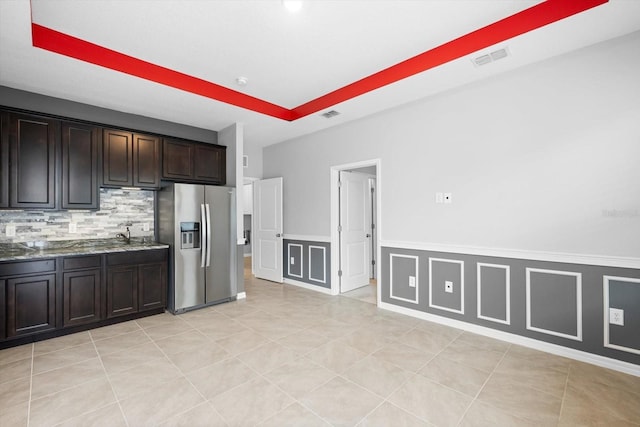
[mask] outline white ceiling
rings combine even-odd
[[[31,21],[35,23],[161,66],[228,87],[290,109],[456,38],[537,4],[540,0],[350,0],[307,0],[298,14],[292,14],[283,8],[280,0],[157,0],[31,0],[0,0],[0,85],[218,131],[235,122],[244,123],[246,144],[265,146],[330,127],[595,43],[640,30],[640,0],[616,0],[454,61],[333,106],[341,115],[331,119],[321,118],[319,113],[291,122],[275,118],[33,47],[31,41]],[[475,67],[469,59],[497,47],[508,47],[511,57],[482,67]],[[239,76],[247,77],[249,82],[245,87],[236,86],[235,79]]]

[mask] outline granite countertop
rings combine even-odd
[[[152,241],[142,238],[131,238],[130,244],[121,239],[99,239],[77,240],[33,242],[0,244],[0,261],[25,260],[62,256],[85,255],[117,252],[147,250],[169,248],[169,245],[164,244]]]

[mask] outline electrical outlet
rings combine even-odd
[[[415,276],[409,276],[409,287],[415,288],[416,286],[416,280]]]
[[[290,258],[290,263],[291,265],[295,265],[295,258],[293,257]]]
[[[615,325],[624,326],[624,309],[610,308],[609,311],[609,323]]]
[[[453,293],[453,282],[449,281],[445,281],[445,292],[449,293]]]
[[[149,223],[143,223],[142,227],[144,232],[148,232],[150,230],[150,226]]]
[[[444,203],[447,204],[451,204],[452,202],[452,193],[444,193]]]
[[[16,229],[15,225],[8,224],[6,227],[5,232],[6,236],[9,237],[15,237],[16,233]]]
[[[69,225],[69,233],[77,233],[77,223],[73,222],[70,222]]]

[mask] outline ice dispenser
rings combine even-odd
[[[200,248],[200,222],[180,222],[181,236],[181,249],[189,249]]]

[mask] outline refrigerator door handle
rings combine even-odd
[[[201,225],[200,229],[201,233],[201,268],[205,268],[205,257],[208,244],[207,240],[205,240],[205,229],[208,224],[207,218],[205,215],[205,205],[201,203]]]
[[[208,203],[205,205],[206,213],[206,229],[207,235],[206,266],[209,267],[211,262],[211,250],[212,242],[211,240],[212,236],[211,225],[211,220],[210,207]]]

